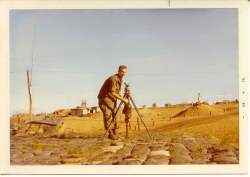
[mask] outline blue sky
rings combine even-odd
[[[183,101],[188,102],[195,102],[199,92],[202,100],[211,103],[225,99],[238,99],[239,86],[238,81],[238,28],[237,9],[160,9],[120,10],[115,10],[11,10],[10,15],[10,102],[11,114],[19,112],[28,112],[29,102],[27,87],[26,71],[31,68],[32,58],[32,44],[34,39],[34,55],[32,79],[33,111],[37,113],[42,112],[51,112],[57,109],[66,108],[73,108],[80,105],[81,100],[87,100],[88,106],[97,106],[97,95],[100,88],[107,77],[116,73],[119,65],[126,65],[129,69],[124,81],[130,83],[132,95],[138,107],[145,105],[150,108],[155,101],[160,107],[167,103],[175,104]]]

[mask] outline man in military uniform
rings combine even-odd
[[[124,98],[120,95],[120,92],[122,84],[122,79],[126,74],[127,70],[127,66],[122,65],[120,67],[119,65],[118,73],[110,77],[106,80],[102,86],[98,95],[99,105],[100,108],[103,113],[103,117],[104,127],[107,131],[109,124],[110,126],[108,138],[113,140],[117,139],[116,134],[116,130],[117,126],[116,122],[114,122],[110,125],[112,119],[114,115],[116,108],[116,103],[118,98],[120,100],[127,104],[128,103],[128,99]]]

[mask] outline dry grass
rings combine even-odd
[[[221,140],[221,146],[225,146],[230,145],[238,146],[239,142],[239,124],[238,105],[216,105],[212,106],[205,106],[207,112],[210,107],[213,112],[212,116],[205,116],[187,117],[169,118],[184,110],[190,108],[190,106],[184,107],[160,108],[149,108],[139,109],[143,121],[150,132],[161,132],[174,134],[183,133],[187,133],[195,135],[206,135],[213,136]],[[102,114],[98,113],[93,117],[69,117],[63,118],[66,127],[74,129],[75,133],[81,136],[95,137],[99,137],[103,135],[104,131],[103,125]],[[135,137],[148,138],[148,136],[145,132],[145,128],[140,119],[137,113],[133,110],[131,119],[130,120],[131,129],[129,131],[129,137]],[[119,127],[119,132],[125,134],[125,130],[124,115],[118,112],[117,119]],[[229,112],[224,112],[223,109],[233,107],[233,111]],[[139,119],[141,132],[138,132],[138,124],[137,119]],[[217,111],[213,111],[216,109]]]
[[[213,136],[221,140],[220,145],[223,146],[238,146],[239,144],[239,125],[238,114],[234,113],[232,114],[223,115],[207,117],[185,118],[187,119],[180,121],[182,122],[177,122],[165,125],[159,128],[157,128],[153,131],[162,131],[174,133],[187,133],[195,135],[206,135]]]
[[[231,145],[238,146],[239,142],[239,108],[238,104],[226,104],[228,105],[223,105],[203,106],[203,111],[210,112],[210,107],[213,112],[211,116],[206,114],[197,116],[170,118],[178,113],[187,109],[191,106],[181,107],[155,108],[149,108],[139,109],[140,114],[143,116],[142,119],[149,131],[153,133],[158,132],[168,133],[173,135],[180,133],[187,133],[195,135],[206,135],[213,136],[221,140],[221,146]],[[103,122],[102,113],[100,112],[90,117],[77,117],[71,116],[62,118],[62,120],[66,129],[70,129],[73,131],[73,135],[76,135],[84,137],[101,137],[105,131],[103,126]],[[140,120],[138,115],[134,109],[130,121],[131,128],[129,131],[129,137],[135,137],[148,138],[147,133],[142,133],[138,132],[138,124],[137,119]],[[126,128],[124,121],[124,115],[118,112],[117,119],[119,128],[119,132],[121,132],[125,135]],[[141,132],[145,132],[145,126],[140,122],[140,126]],[[232,112],[224,112],[224,108],[232,108]],[[39,148],[39,146],[34,145],[33,144],[34,148]]]

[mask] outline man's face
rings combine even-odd
[[[126,75],[127,69],[122,69],[118,71],[118,74],[119,78],[122,78]]]

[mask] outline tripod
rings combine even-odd
[[[123,98],[125,98],[129,100],[130,102],[130,99],[138,115],[146,130],[151,140],[152,140],[152,138],[142,118],[142,117],[139,112],[132,97],[131,96],[129,86],[129,84],[125,83],[124,82],[125,86],[125,89]],[[115,122],[116,118],[116,116],[119,110],[123,103],[122,101],[121,101],[116,111],[113,115],[113,117],[108,127],[108,128],[103,136],[102,140],[103,139],[104,139],[111,126],[112,123]],[[126,130],[128,131],[127,127],[128,123],[127,121],[126,123]],[[126,132],[126,137],[128,134],[128,132]],[[111,115],[112,117],[112,114]]]

